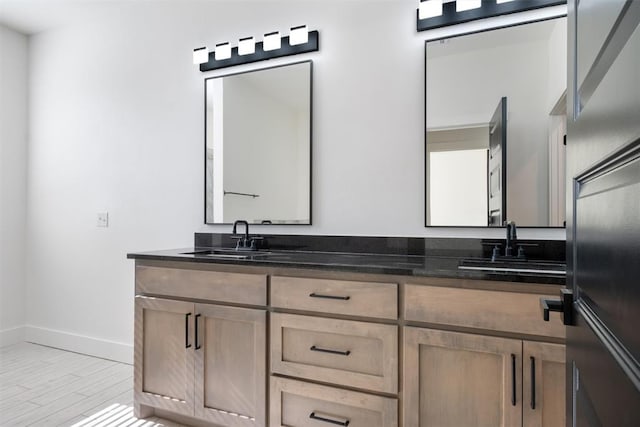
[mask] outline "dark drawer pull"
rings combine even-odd
[[[195,350],[199,350],[201,347],[200,343],[199,342],[199,334],[198,329],[199,319],[201,316],[201,314],[196,314],[195,317]]]
[[[535,362],[535,358],[532,356],[530,356],[531,368],[531,397],[530,406],[532,410],[536,410],[536,381]]]
[[[350,298],[350,296],[341,296],[325,295],[313,293],[309,294],[309,297],[316,298],[334,299],[337,300],[349,300]]]
[[[516,406],[516,358],[515,354],[511,354],[512,376],[512,391],[511,402],[513,406]]]
[[[344,351],[328,349],[320,348],[314,345],[310,347],[310,350],[313,351],[321,352],[335,354],[339,355],[348,356],[351,354],[351,350]]]
[[[185,348],[190,348],[191,346],[191,344],[189,342],[189,317],[190,317],[192,313],[189,313],[185,314]]]
[[[309,415],[310,420],[311,419],[322,421],[328,423],[344,426],[348,426],[350,422],[350,420],[345,418],[344,421],[327,418],[320,416],[316,415],[315,411]]]

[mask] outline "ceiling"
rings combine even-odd
[[[30,35],[57,27],[81,18],[88,13],[104,7],[117,7],[119,0],[75,0],[0,0],[0,23],[22,33]]]

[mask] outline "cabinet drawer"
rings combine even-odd
[[[297,377],[382,392],[397,393],[398,387],[398,328],[394,325],[385,325],[343,320],[327,319],[305,316],[274,313],[271,318],[271,364],[272,372]]]
[[[353,427],[396,427],[398,423],[397,399],[388,398],[297,381],[287,379],[271,377],[271,399],[270,422],[271,427],[280,426],[313,427],[339,425]]]
[[[266,305],[266,275],[218,272],[206,270],[188,269],[148,266],[136,266],[135,274],[136,288],[136,293],[162,295],[216,301],[255,305]]]
[[[274,276],[271,280],[271,305],[277,307],[326,313],[331,313],[357,316],[376,317],[396,320],[398,311],[397,306],[397,284],[382,283],[286,277]]]
[[[405,304],[404,315],[406,320],[449,325],[544,336],[564,338],[566,333],[564,326],[559,318],[559,313],[551,313],[552,318],[548,323],[543,320],[540,305],[540,299],[543,295],[535,294],[439,287],[407,284],[405,288]],[[548,298],[557,298],[557,296],[548,296]]]

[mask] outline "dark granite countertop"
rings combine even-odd
[[[335,252],[292,250],[268,250],[268,254],[263,256],[258,251],[254,254],[243,252],[249,257],[242,259],[212,256],[205,253],[212,247],[198,247],[194,248],[176,249],[147,252],[130,253],[126,256],[131,259],[190,262],[239,265],[244,266],[279,267],[362,273],[449,278],[455,278],[565,285],[565,278],[563,274],[464,270],[458,268],[461,259],[481,259],[481,258],[450,256],[435,256],[428,253],[419,255],[413,254],[376,254],[357,252]]]

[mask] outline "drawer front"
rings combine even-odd
[[[552,337],[564,338],[566,333],[565,328],[559,318],[559,313],[551,313],[552,317],[549,322],[544,322],[540,306],[540,299],[544,295],[534,294],[439,287],[407,284],[405,288],[405,307],[404,314],[405,320],[458,326]],[[557,295],[546,297],[557,299]]]
[[[398,418],[397,399],[388,398],[292,380],[272,377],[271,382],[271,399],[270,422],[271,427],[280,426],[313,427],[339,425],[353,427],[398,427]]]
[[[397,284],[383,283],[300,278],[275,276],[271,280],[271,305],[276,307],[318,312],[392,319],[396,319],[398,314],[397,301]]]
[[[151,294],[244,304],[265,306],[267,301],[266,275],[218,272],[206,270],[171,268],[148,266],[135,266],[136,294]]]
[[[353,321],[320,318],[286,314],[274,313],[271,318],[271,372],[302,378],[382,392],[397,393],[398,389],[398,327],[394,325],[384,325]]]

